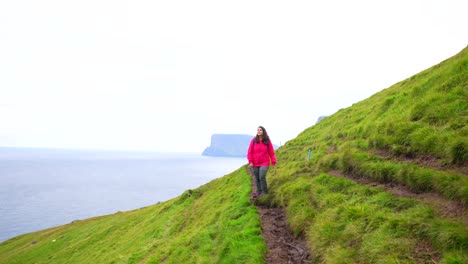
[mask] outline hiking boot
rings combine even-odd
[[[262,195],[264,193],[260,192],[258,192],[254,194],[253,197],[254,199]]]

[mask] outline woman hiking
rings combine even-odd
[[[257,128],[257,133],[255,137],[251,140],[248,150],[247,157],[249,163],[249,167],[253,168],[255,178],[256,188],[257,192],[252,196],[255,198],[263,194],[268,194],[268,189],[266,179],[266,175],[271,163],[274,167],[276,164],[276,159],[273,146],[266,130],[262,125]]]

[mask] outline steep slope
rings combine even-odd
[[[468,139],[468,47],[457,55],[435,66],[390,87],[348,108],[341,110],[302,132],[298,137],[286,143],[277,153],[278,166],[269,173],[270,193],[269,202],[274,205],[286,208],[290,224],[297,235],[305,235],[316,259],[328,263],[424,263],[428,262],[457,263],[468,263],[468,236],[466,207],[468,203],[467,151]],[[456,207],[455,213],[446,212],[450,207]],[[313,153],[308,161],[308,149]],[[424,195],[433,197],[423,200]]]
[[[162,263],[263,263],[266,249],[261,233],[260,224],[256,210],[249,202],[250,178],[244,167],[232,173],[193,190],[188,190],[178,197],[166,202],[132,211],[88,219],[49,229],[16,237],[0,244],[0,263]]]

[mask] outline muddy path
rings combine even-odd
[[[306,240],[302,238],[295,237],[289,227],[284,209],[270,207],[256,203],[252,199],[252,201],[256,206],[260,216],[262,229],[262,234],[265,240],[268,250],[266,254],[266,264],[279,264],[312,263],[312,258]],[[248,169],[250,176],[251,174],[252,191],[256,193],[256,188],[252,171]]]

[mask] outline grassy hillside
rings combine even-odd
[[[166,202],[132,211],[118,213],[75,222],[62,226],[16,237],[0,244],[0,263],[199,263],[262,263],[266,249],[261,233],[257,210],[249,202],[250,178],[244,167],[226,176],[215,180],[194,190],[188,190],[178,197]]]
[[[320,121],[277,150],[278,165],[269,171],[270,194],[262,197],[260,202],[285,208],[290,225],[295,234],[306,238],[317,263],[468,263],[468,217],[466,211],[468,203],[468,137],[468,48],[447,60]],[[249,201],[250,177],[243,166],[232,173],[166,202],[136,210],[79,221],[62,226],[20,236],[0,244],[0,263],[263,263],[266,247],[260,232],[258,213]],[[313,152],[308,161],[308,150]]]
[[[466,207],[468,203],[468,179],[467,174],[468,154],[468,49],[466,48],[457,55],[439,64],[334,114],[306,130],[278,150],[278,166],[268,175],[271,188],[270,203],[287,208],[288,218],[295,233],[305,235],[317,259],[329,263],[430,263],[434,261],[444,263],[468,263],[468,235]],[[406,191],[407,195],[393,195],[383,189],[371,185],[392,186]],[[457,214],[448,213],[447,208],[454,205],[461,208]],[[313,152],[309,161],[307,155],[309,149]],[[421,199],[430,193],[433,199]]]

